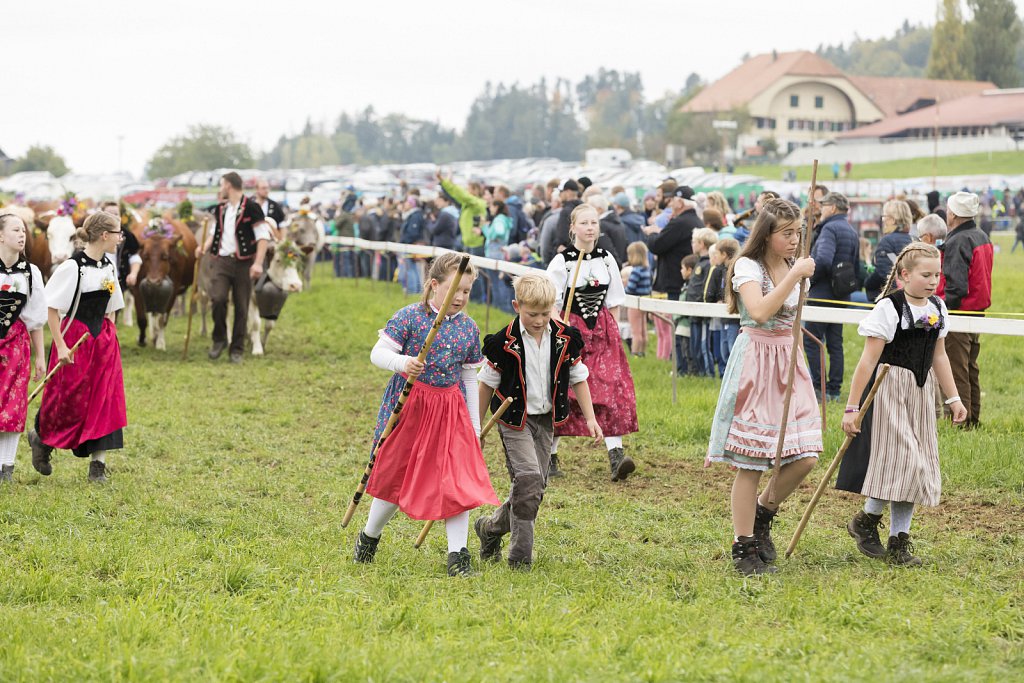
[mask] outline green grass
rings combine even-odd
[[[860,164],[853,164],[850,180],[925,177],[933,175],[967,175],[1000,174],[1011,175],[1024,174],[1024,152],[985,152],[963,155],[939,156],[936,168],[931,157]],[[811,165],[792,167],[777,165],[739,165],[734,172],[754,174],[773,180],[779,180],[785,170],[796,170],[798,181],[811,181]],[[818,180],[826,184],[832,177],[831,164],[819,164]]]
[[[406,301],[394,286],[334,280],[321,268],[311,292],[292,297],[262,359],[247,358],[242,368],[205,360],[206,340],[194,344],[188,362],[180,360],[184,319],[172,320],[166,354],[134,346],[135,329],[121,328],[130,424],[124,451],[109,455],[111,483],[103,488],[86,484],[86,463],[61,452],[49,479],[34,474],[23,439],[14,484],[0,490],[0,670],[3,681],[72,680],[383,681],[978,680],[1015,679],[1024,668],[1024,461],[1019,440],[1024,429],[1024,350],[1019,339],[987,337],[983,343],[984,430],[966,434],[941,425],[944,489],[941,507],[919,511],[912,530],[925,568],[898,570],[860,556],[842,527],[859,505],[858,497],[829,491],[795,554],[775,577],[743,581],[729,567],[729,471],[701,468],[718,383],[689,378],[679,379],[679,403],[673,406],[667,365],[649,356],[634,365],[642,432],[626,441],[640,469],[625,485],[609,483],[605,454],[576,441],[563,451],[567,477],[553,483],[540,511],[536,568],[527,575],[489,564],[471,581],[444,576],[444,533],[439,525],[422,550],[411,548],[419,525],[400,516],[388,527],[374,566],[354,566],[349,556],[366,504],[347,530],[339,522],[361,471],[386,374],[368,366],[368,351],[388,315]],[[997,256],[995,307],[1024,311],[1024,254]],[[784,545],[822,471],[821,465],[780,516],[775,535]],[[496,440],[485,451],[499,496],[509,487]],[[838,409],[829,413],[826,462],[838,446]],[[848,373],[860,351],[854,334],[847,333]],[[491,328],[504,319],[492,311]]]

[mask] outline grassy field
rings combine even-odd
[[[88,486],[85,462],[61,452],[49,479],[35,474],[23,439],[14,484],[1,489],[0,679],[5,681],[74,680],[379,681],[982,680],[1015,679],[1024,668],[1024,462],[1020,443],[1024,427],[1024,349],[1019,338],[985,338],[981,358],[985,427],[971,434],[940,426],[944,487],[942,505],[918,512],[913,531],[924,568],[898,570],[859,555],[843,527],[860,503],[857,496],[828,492],[795,556],[773,577],[744,581],[730,567],[729,472],[700,467],[718,387],[711,380],[680,379],[678,404],[672,405],[668,366],[648,356],[634,365],[642,432],[626,441],[640,469],[626,484],[609,483],[605,454],[576,442],[563,451],[567,478],[554,481],[540,511],[536,568],[528,575],[490,564],[471,580],[451,580],[444,573],[444,533],[439,527],[421,550],[411,548],[419,524],[399,517],[387,529],[374,566],[353,565],[352,541],[367,512],[364,505],[348,530],[339,523],[362,467],[386,374],[368,365],[368,351],[388,315],[407,301],[394,286],[333,280],[322,266],[311,292],[292,297],[262,359],[248,358],[242,367],[205,360],[206,340],[193,345],[189,361],[181,361],[184,319],[172,320],[166,354],[134,346],[135,329],[121,329],[130,425],[124,451],[109,455],[110,485]],[[997,256],[995,308],[1024,311],[1024,254]],[[818,468],[775,525],[780,544],[787,542],[823,467]],[[499,496],[509,483],[494,439],[485,452]],[[832,408],[826,442],[827,462],[839,444],[838,409]],[[851,372],[861,345],[849,332],[847,372]],[[484,310],[471,313],[483,326]],[[491,328],[503,319],[492,311]]]
[[[965,155],[942,156],[938,158],[937,167],[933,166],[933,159],[929,157],[853,165],[851,180],[926,177],[933,175],[967,175],[998,174],[1011,175],[1024,174],[1024,152],[984,152]],[[793,168],[776,165],[762,165],[738,166],[734,172],[754,174],[773,180],[779,180],[785,170],[796,170],[798,181],[811,181],[811,165]],[[832,178],[831,164],[822,164],[819,168],[819,181],[826,182]]]

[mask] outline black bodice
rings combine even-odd
[[[73,318],[86,325],[92,337],[96,337],[100,334],[107,306],[111,295],[108,291],[101,289],[82,293]]]
[[[580,274],[576,289],[573,293],[573,298],[571,302],[571,311],[581,317],[588,329],[595,329],[599,313],[605,301],[609,287],[609,284],[588,284],[585,288],[580,289],[584,276]],[[574,261],[580,257],[579,251],[575,247],[571,247],[564,252],[568,275],[564,297],[568,297],[572,286],[572,282],[575,271],[575,265],[569,266],[570,260]],[[584,260],[601,259],[607,254],[603,249],[598,248],[583,256]]]
[[[879,362],[907,369],[914,373],[916,382],[919,387],[924,387],[932,363],[934,350],[941,330],[946,324],[946,320],[941,316],[937,327],[932,329],[916,327],[916,323],[904,292],[900,290],[889,296],[900,318],[892,341],[884,346]],[[936,296],[928,298],[938,311],[942,310]],[[903,322],[907,323],[908,329],[903,328]]]
[[[10,291],[0,291],[0,339],[5,338],[10,329],[19,318],[22,311],[28,300],[27,294]]]

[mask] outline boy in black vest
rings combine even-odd
[[[500,562],[502,537],[511,532],[508,561],[510,567],[529,569],[532,563],[534,525],[547,483],[554,427],[568,419],[570,408],[568,394],[570,384],[586,420],[591,435],[599,444],[604,437],[594,415],[587,379],[589,372],[581,360],[582,337],[576,329],[551,318],[557,294],[554,285],[544,273],[532,273],[515,278],[513,307],[519,315],[501,331],[485,338],[482,349],[487,362],[479,375],[480,412],[483,419],[489,405],[494,412],[509,395],[514,400],[498,423],[512,484],[508,499],[490,516],[477,519],[474,528],[481,541],[481,560]]]

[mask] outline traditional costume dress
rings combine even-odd
[[[26,421],[28,387],[32,366],[30,359],[30,332],[41,328],[47,319],[47,306],[42,277],[37,267],[28,263],[24,256],[20,256],[14,265],[8,268],[0,259],[0,394],[3,398],[0,404],[0,465],[9,473],[13,468],[18,441]]]
[[[499,501],[492,487],[477,437],[479,417],[476,371],[483,363],[478,328],[471,318],[461,311],[443,321],[426,358],[424,371],[417,379],[402,411],[397,426],[380,446],[366,491],[373,497],[397,505],[407,516],[420,520],[446,519],[486,504],[498,505]],[[406,383],[406,377],[397,371],[408,357],[418,355],[438,312],[417,302],[399,310],[379,333],[381,342],[396,355],[395,374],[386,386],[375,429],[374,444],[379,439]]]
[[[44,390],[41,407],[36,417],[38,438],[44,447],[71,449],[76,456],[85,457],[98,452],[123,448],[122,428],[127,425],[125,396],[119,345],[114,323],[106,316],[123,308],[124,302],[114,266],[106,254],[98,262],[79,250],[55,270],[45,287],[47,306],[59,310],[64,341],[70,349],[83,335],[88,337],[73,355],[74,362],[57,371]],[[51,349],[49,368],[55,367],[58,361],[55,344]]]
[[[724,462],[739,468],[766,471],[772,468],[780,429],[789,365],[792,355],[792,328],[799,301],[799,283],[791,291],[778,311],[765,323],[759,324],[752,318],[737,294],[741,331],[728,361],[714,418],[705,466],[715,462]],[[822,450],[821,420],[803,352],[798,353],[782,459],[782,466],[806,457],[816,457]],[[737,260],[731,285],[736,293],[747,282],[759,282],[763,296],[769,294],[775,287],[765,267],[760,262],[744,257]]]
[[[569,317],[569,324],[581,332],[584,344],[582,361],[590,370],[588,381],[596,419],[606,437],[618,437],[638,431],[635,389],[617,322],[608,309],[625,303],[625,293],[619,269],[612,255],[600,248],[585,255],[578,274]],[[554,281],[558,295],[556,307],[561,309],[569,292],[579,257],[579,250],[574,246],[553,257],[547,271]],[[574,396],[570,392],[571,410],[568,419],[556,429],[556,436],[589,436],[586,421]]]

